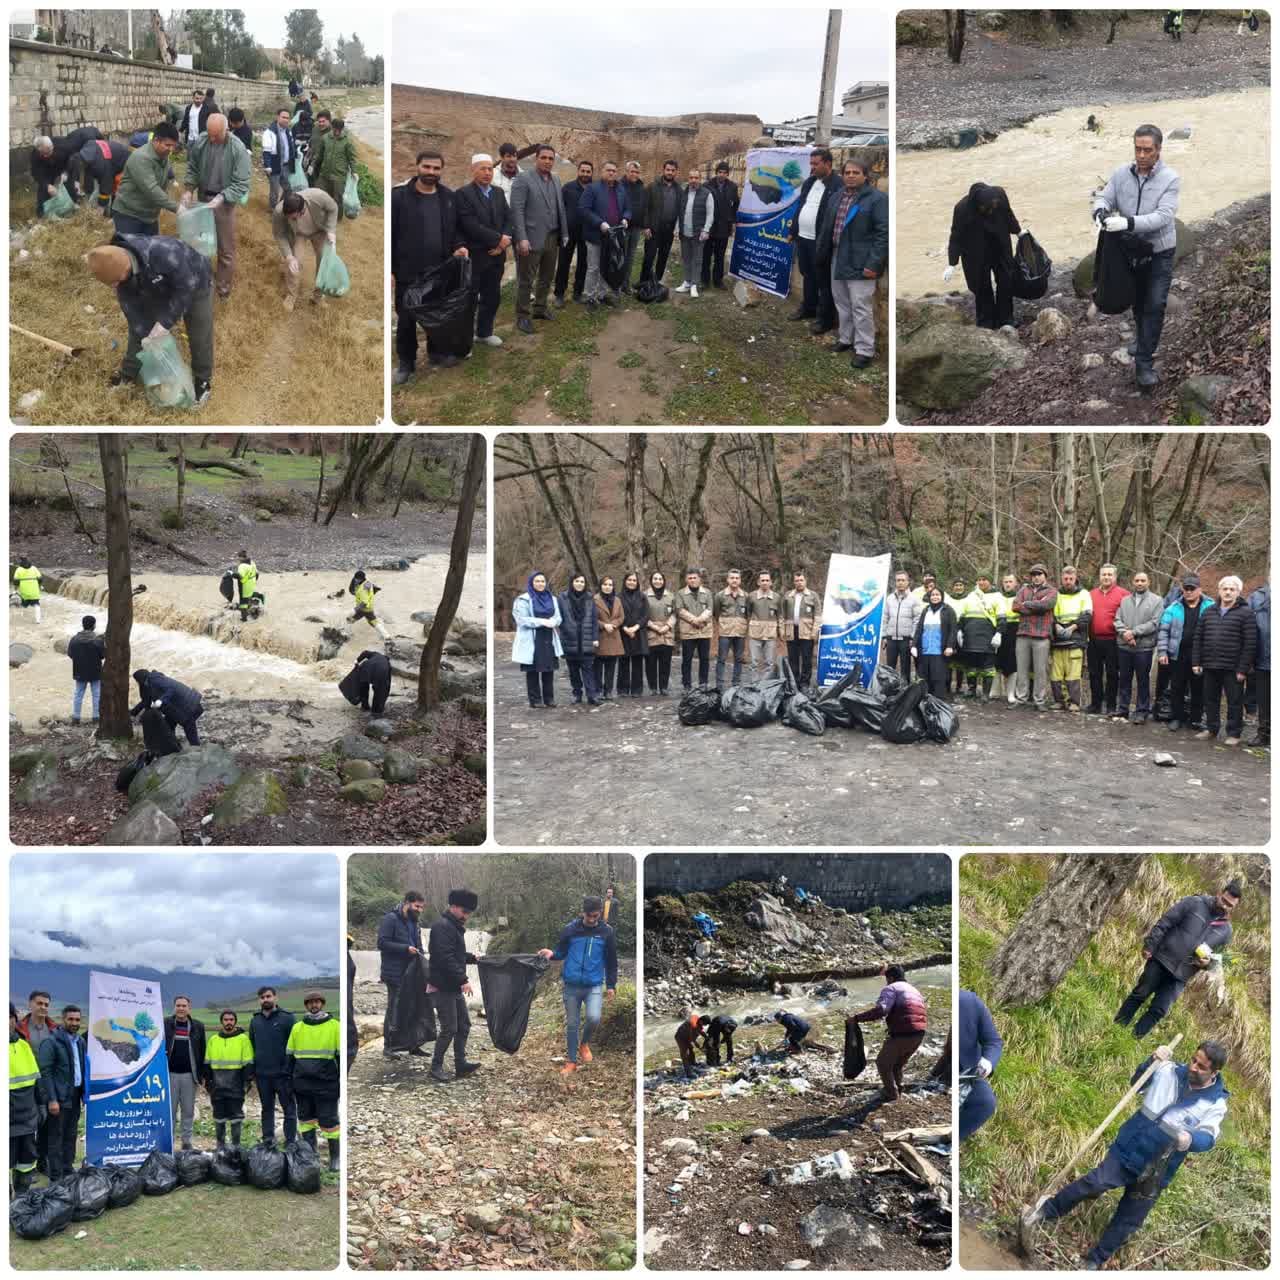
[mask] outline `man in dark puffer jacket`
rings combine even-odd
[[[1238,576],[1228,575],[1218,582],[1219,604],[1203,612],[1193,643],[1192,664],[1195,674],[1203,673],[1205,729],[1195,735],[1200,739],[1216,739],[1220,727],[1221,703],[1224,694],[1227,702],[1226,746],[1238,746],[1243,726],[1244,685],[1256,659],[1257,629],[1254,613],[1241,598],[1243,584]]]

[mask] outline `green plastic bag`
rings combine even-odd
[[[75,203],[67,191],[63,183],[59,183],[55,194],[43,203],[42,216],[49,219],[58,220],[71,215],[75,210]]]
[[[350,288],[350,278],[348,270],[331,245],[327,245],[316,272],[315,287],[328,296],[341,297],[347,294]]]
[[[349,172],[344,189],[342,204],[344,216],[349,219],[353,219],[359,216],[362,208],[358,193],[358,179],[355,172]]]
[[[139,356],[140,376],[151,404],[164,408],[194,408],[196,398],[192,373],[182,356],[176,340],[171,333],[159,342],[141,350]]]
[[[308,180],[302,168],[300,156],[295,156],[287,175],[288,188],[292,191],[301,191],[308,188]]]
[[[217,233],[213,209],[207,204],[200,203],[177,212],[177,228],[179,238],[186,244],[207,257],[214,257],[217,252]]]

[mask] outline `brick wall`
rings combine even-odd
[[[790,882],[822,897],[829,904],[860,912],[874,906],[900,910],[917,903],[951,901],[952,876],[950,859],[944,854],[914,853],[856,854],[760,853],[663,853],[647,855],[644,862],[644,894],[716,892],[738,879],[766,883],[782,872]]]

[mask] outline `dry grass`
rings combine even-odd
[[[271,234],[267,178],[255,158],[249,204],[238,211],[236,277],[231,299],[215,303],[213,395],[201,410],[165,411],[151,406],[140,387],[112,390],[107,382],[122,360],[127,340],[125,320],[109,290],[90,277],[82,255],[111,236],[110,224],[93,210],[47,227],[28,247],[44,251],[19,265],[15,252],[10,257],[10,319],[28,330],[86,350],[72,360],[19,335],[10,334],[10,415],[32,425],[370,425],[382,418],[384,297],[383,207],[366,207],[358,219],[339,223],[338,251],[351,273],[352,288],[346,297],[314,306],[308,302],[315,257],[304,245],[298,307],[291,316],[284,311],[284,266]],[[12,193],[10,226],[28,225],[34,217],[33,196],[28,189]],[[381,155],[357,142],[358,157],[381,173]],[[19,410],[18,399],[35,388],[45,393],[31,410]],[[164,212],[160,221],[161,234],[174,234],[174,217]]]

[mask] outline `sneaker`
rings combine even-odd
[[[873,357],[865,355],[855,355],[851,361],[852,368],[859,369],[869,367],[873,362]]]
[[[1128,714],[1127,710],[1118,710],[1111,714],[1109,718],[1114,721],[1128,723]]]
[[[559,1074],[563,1077],[570,1076],[576,1072],[578,1068],[576,1063],[568,1062],[560,1068]]]
[[[194,381],[195,403],[198,406],[202,406],[208,402],[211,392],[211,383],[207,380],[198,380]]]
[[[580,1064],[588,1064],[592,1062],[593,1056],[587,1044],[580,1044],[578,1052]]]
[[[1217,736],[1207,728],[1199,731],[1194,735],[1197,740],[1207,740]]]
[[[690,291],[690,295],[692,299],[697,299],[699,296],[699,290],[697,285],[692,285]]]
[[[689,292],[691,287],[688,281],[684,281],[675,290],[676,293],[684,293]]]
[[[392,380],[392,386],[398,386],[409,382],[414,375],[414,370],[400,365],[393,373]]]
[[[829,348],[835,353],[843,353],[852,350],[854,344],[838,341]]]
[[[1228,736],[1224,741],[1224,745],[1230,747],[1238,746],[1241,740],[1239,737],[1233,736]]]
[[[489,336],[475,339],[479,343],[491,347],[499,347],[503,345],[503,339],[496,335],[489,335]]]

